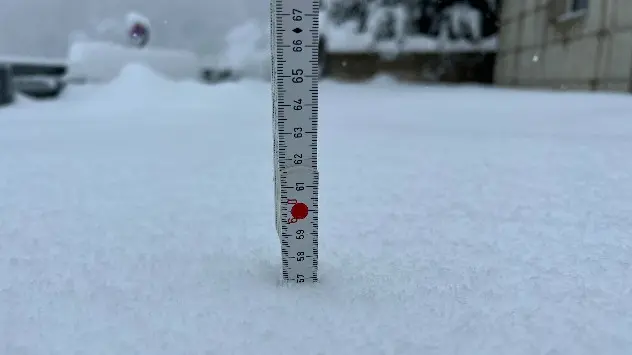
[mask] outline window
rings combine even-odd
[[[570,7],[569,12],[582,12],[588,10],[588,6],[589,0],[570,0]]]
[[[586,16],[588,10],[589,4],[589,0],[562,0],[566,5],[560,8],[563,12],[556,17],[556,23],[564,23],[570,21],[574,22]],[[627,1],[632,1],[632,0],[624,0]]]

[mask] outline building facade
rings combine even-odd
[[[500,27],[499,46],[495,70],[495,82],[502,86],[514,86],[568,90],[592,90],[632,92],[632,0],[504,0],[500,17]]]

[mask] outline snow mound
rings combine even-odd
[[[172,95],[176,94],[175,82],[159,74],[147,66],[139,63],[130,63],[123,67],[119,75],[110,82],[101,86],[97,93],[97,98],[102,99],[119,100],[145,102],[150,99],[167,99]]]
[[[398,80],[393,76],[392,75],[384,74],[379,74],[375,76],[368,82],[372,84],[383,85],[394,85],[399,84]]]
[[[135,62],[124,66],[118,75],[108,83],[94,86],[87,97],[83,96],[84,104],[89,106],[97,103],[110,102],[118,107],[135,108],[150,105],[159,102],[178,102],[182,101],[189,102],[199,100],[200,95],[206,95],[210,87],[194,81],[181,81],[173,80],[163,75],[143,64]]]
[[[269,90],[269,84],[254,80],[244,80],[237,83],[230,82],[213,85],[209,85],[193,80],[174,80],[141,63],[135,62],[126,65],[114,79],[105,84],[84,85],[75,87],[65,95],[64,101],[71,104],[72,111],[81,110],[89,116],[93,116],[93,112],[101,109],[118,113],[131,111],[141,112],[150,106],[163,105],[174,111],[174,117],[182,117],[192,110],[205,109],[212,107],[222,106],[226,112],[230,112],[234,106],[225,104],[247,92],[260,92],[264,90]]]
[[[150,68],[139,63],[130,63],[123,67],[120,73],[109,85],[115,87],[120,86],[132,88],[163,87],[171,84],[174,82],[159,74]]]
[[[68,58],[69,73],[68,77],[85,79],[92,82],[107,82],[117,77],[125,66],[131,63],[141,63],[170,78],[177,79],[194,79],[199,77],[200,71],[200,65],[199,58],[193,52],[163,48],[145,48],[141,50],[137,48],[131,48],[114,43],[85,40],[74,42],[69,49]]]

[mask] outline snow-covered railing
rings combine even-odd
[[[0,84],[0,105],[7,105],[13,101],[14,93],[17,91],[32,97],[41,98],[56,97],[62,92],[65,86],[63,82],[63,78],[67,71],[68,66],[64,59],[56,59],[18,56],[0,56],[0,80],[4,81]]]

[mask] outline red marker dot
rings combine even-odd
[[[294,218],[299,219],[304,219],[307,217],[308,213],[308,207],[306,204],[302,203],[295,203],[291,209],[291,213]]]

